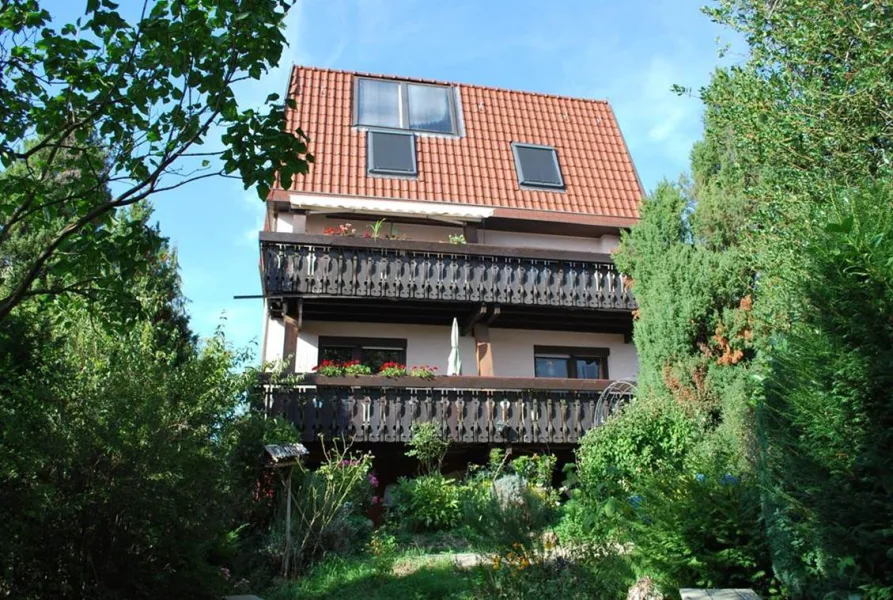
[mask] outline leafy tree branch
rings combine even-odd
[[[256,80],[280,60],[284,44],[283,20],[294,0],[146,0],[133,23],[127,20],[112,0],[88,0],[83,18],[58,26],[39,0],[5,0],[0,6],[0,165],[0,319],[6,318],[24,299],[41,295],[34,290],[66,290],[67,285],[37,283],[46,278],[90,280],[72,271],[86,268],[90,254],[111,237],[104,233],[115,210],[149,199],[152,195],[214,176],[238,177],[265,198],[277,175],[286,186],[294,175],[306,172],[312,159],[302,130],[287,131],[283,104],[275,93],[268,96],[262,108],[239,106],[233,88],[239,81]],[[202,149],[214,133],[221,132],[221,149]],[[30,236],[31,252],[20,252],[21,241]],[[79,267],[64,255],[82,255]],[[42,233],[37,248],[33,236],[39,229]]]

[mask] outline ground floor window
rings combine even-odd
[[[605,348],[535,346],[534,350],[535,358],[535,377],[544,377],[575,378],[582,379],[608,379],[608,360],[609,350]]]
[[[345,362],[355,360],[370,367],[376,374],[383,364],[389,362],[406,363],[406,340],[394,338],[366,338],[323,336],[319,337],[319,362],[326,360]]]

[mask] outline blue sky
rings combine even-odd
[[[697,88],[705,84],[719,60],[717,38],[731,39],[730,33],[715,26],[698,10],[703,2],[687,0],[557,0],[550,3],[525,0],[453,0],[445,3],[428,0],[300,0],[288,16],[287,38],[290,44],[279,67],[239,90],[240,101],[257,104],[271,92],[284,92],[291,63],[427,78],[609,100],[614,109],[646,189],[650,190],[663,178],[675,179],[685,170],[691,145],[700,136],[702,107],[697,98],[679,97],[669,90],[674,83]],[[162,231],[177,249],[193,328],[203,337],[212,333],[225,314],[224,327],[231,341],[241,346],[257,342],[262,332],[261,300],[233,300],[234,295],[259,294],[257,231],[262,224],[263,205],[252,190],[246,191],[234,180],[205,180],[155,197],[154,203]],[[73,0],[57,0],[46,3],[51,12],[72,10]],[[136,0],[122,0],[124,10]]]

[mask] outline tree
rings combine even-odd
[[[827,597],[861,591],[872,597],[886,597],[892,568],[889,554],[891,423],[889,383],[891,224],[890,190],[893,186],[893,120],[891,116],[893,36],[889,34],[893,5],[885,1],[799,0],[720,0],[706,12],[744,37],[750,53],[739,65],[717,71],[701,94],[706,109],[704,139],[692,151],[692,185],[675,190],[662,185],[645,204],[642,221],[626,239],[617,263],[634,278],[641,311],[634,335],[640,352],[642,392],[679,401],[707,399],[719,408],[708,421],[744,443],[698,450],[716,454],[734,449],[760,478],[761,502],[776,575],[793,597]]]
[[[84,16],[73,23],[54,26],[51,15],[38,0],[2,0],[0,6],[0,161],[5,171],[0,186],[0,321],[26,298],[91,289],[97,281],[76,271],[107,253],[103,247],[118,240],[108,232],[114,210],[146,200],[155,194],[208,177],[235,175],[265,198],[276,177],[287,187],[295,174],[306,172],[313,157],[307,153],[307,141],[300,129],[288,129],[283,105],[275,93],[268,96],[263,110],[240,107],[233,89],[238,82],[258,78],[280,59],[285,40],[281,23],[294,0],[145,0],[134,23],[126,21],[111,0],[88,0]],[[45,233],[34,253],[16,254],[12,249],[36,227]],[[43,286],[42,280],[67,273],[77,275],[63,287]],[[221,133],[222,148],[202,148],[217,132]]]
[[[691,453],[714,458],[730,454],[742,471],[757,477],[775,574],[792,597],[827,597],[861,591],[872,597],[890,596],[890,502],[890,355],[891,218],[890,190],[893,186],[893,120],[891,116],[893,36],[889,34],[893,5],[885,1],[805,0],[719,0],[705,12],[743,36],[750,52],[741,63],[717,71],[700,95],[705,105],[705,135],[691,153],[691,184],[678,186],[661,185],[645,202],[641,222],[624,240],[617,265],[632,276],[640,309],[634,335],[640,358],[640,390],[647,401],[681,404],[708,430]],[[641,451],[646,456],[659,454],[661,441],[658,436]]]
[[[0,514],[0,598],[79,598],[212,597],[225,586],[223,569],[232,550],[232,531],[248,522],[253,532],[268,525],[269,512],[256,496],[262,463],[262,441],[275,426],[273,443],[292,439],[294,427],[265,419],[253,410],[258,372],[247,367],[248,353],[233,351],[220,335],[199,345],[188,327],[173,251],[151,222],[151,208],[142,203],[116,211],[106,231],[121,244],[102,246],[109,252],[100,258],[105,283],[122,282],[122,289],[54,297],[51,312],[40,302],[26,302],[0,323]]]

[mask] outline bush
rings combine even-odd
[[[285,577],[299,573],[314,561],[329,552],[346,553],[371,532],[373,524],[363,515],[371,503],[372,497],[369,476],[372,458],[369,454],[348,458],[346,448],[335,448],[327,453],[325,462],[315,471],[301,471],[292,479],[291,522],[289,532],[288,499],[287,494],[281,494],[282,506],[270,536],[266,552],[276,564],[282,564],[282,573]]]
[[[419,460],[425,474],[431,474],[435,472],[439,472],[444,458],[449,449],[450,441],[442,436],[437,424],[429,422],[414,425],[412,429],[412,439],[408,442],[409,449],[406,453],[407,457],[415,458]]]
[[[544,489],[551,488],[553,475],[557,462],[557,458],[553,455],[544,455],[535,454],[527,456],[521,456],[515,459],[511,463],[511,469],[524,479],[534,485]]]
[[[564,508],[559,533],[564,541],[585,542],[599,548],[611,548],[618,543],[632,549],[630,560],[638,575],[649,575],[666,590],[682,587],[750,587],[766,593],[774,590],[768,549],[760,517],[759,494],[752,473],[737,471],[738,459],[721,444],[725,430],[712,422],[708,413],[685,409],[672,399],[641,398],[585,437],[578,453],[578,488]]]
[[[824,209],[811,238],[802,243],[806,272],[796,291],[801,295],[800,321],[774,349],[765,405],[761,407],[759,425],[762,450],[766,511],[777,571],[796,595],[810,597],[860,590],[883,598],[893,595],[889,582],[893,581],[893,501],[893,369],[893,226],[893,195],[888,187],[844,193],[830,209]]]
[[[458,525],[461,516],[460,497],[460,486],[454,481],[446,478],[439,474],[430,474],[411,479],[402,478],[394,492],[394,508],[397,517],[403,526],[414,531],[432,531],[452,529]]]
[[[622,412],[612,417],[606,424],[587,433],[577,451],[577,467],[574,475],[575,487],[570,490],[571,499],[562,516],[562,523],[558,528],[563,540],[603,545],[624,541],[617,538],[618,515],[615,507],[642,488],[641,479],[659,469],[684,470],[684,466],[690,461],[701,435],[700,429],[681,407],[669,400],[640,399],[624,408]]]
[[[476,484],[465,497],[462,508],[463,522],[477,546],[483,551],[504,552],[520,547],[529,552],[533,552],[540,548],[542,533],[553,524],[558,513],[551,502],[517,475],[508,475],[491,482]]]
[[[727,474],[683,473],[667,469],[646,476],[639,480],[637,492],[622,503],[616,504],[616,512],[626,541],[631,542],[631,562],[639,572],[651,576],[664,591],[682,587],[705,587],[751,588],[763,594],[779,592],[772,580],[769,550],[760,515],[759,492],[752,481]]]
[[[386,575],[391,573],[397,556],[398,545],[396,537],[383,528],[379,528],[372,535],[366,549],[371,559],[372,564],[378,574]]]
[[[629,584],[633,579],[628,567],[623,560],[615,555],[608,555],[586,560],[567,560],[563,558],[546,559],[540,556],[527,556],[521,551],[504,555],[495,555],[487,565],[480,567],[476,580],[476,597],[512,600],[542,599],[547,600],[580,600],[625,598]]]
[[[586,556],[569,556],[566,547],[562,553],[556,553],[557,540],[550,528],[556,523],[557,511],[552,491],[530,483],[517,473],[499,476],[495,481],[479,480],[469,485],[463,508],[463,522],[477,550],[491,553],[490,563],[480,568],[477,580],[478,597],[495,598],[617,598],[625,594],[631,576],[625,563],[613,554],[590,554]],[[503,464],[498,454],[491,463],[491,470],[498,473],[498,465]]]
[[[245,508],[226,445],[246,392],[246,379],[233,374],[239,361],[221,339],[211,340],[200,353],[157,346],[152,324],[134,321],[128,331],[112,331],[70,312],[66,317],[79,323],[63,337],[27,327],[25,337],[5,337],[15,317],[0,324],[0,362],[11,356],[27,362],[0,365],[0,503],[4,514],[0,528],[0,596],[8,593],[17,598],[74,597],[134,598],[153,596],[200,597],[212,594],[223,582],[213,557],[231,526],[231,518]],[[261,460],[259,439],[254,460]]]

